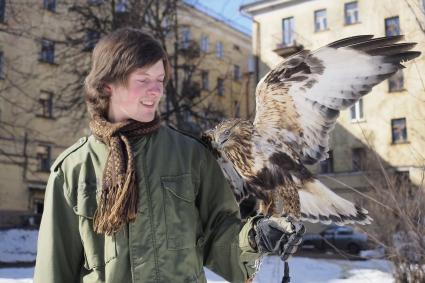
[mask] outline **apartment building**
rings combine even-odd
[[[425,144],[424,134],[425,130],[425,70],[425,59],[423,55],[413,61],[406,64],[406,68],[374,88],[372,92],[363,98],[351,108],[341,112],[337,125],[331,135],[329,158],[312,169],[320,175],[323,182],[340,194],[351,199],[359,196],[351,188],[362,191],[369,186],[370,174],[365,174],[369,169],[376,170],[380,165],[417,185],[422,185],[425,161],[423,151]],[[241,11],[253,17],[253,53],[256,59],[256,69],[260,78],[269,70],[282,60],[303,49],[313,50],[341,38],[362,34],[372,34],[377,36],[404,34],[406,41],[417,42],[416,50],[425,52],[425,1],[419,0],[396,1],[392,0],[333,0],[263,0],[250,3],[241,7]]]
[[[70,12],[73,3],[87,3],[87,5],[103,5],[105,1],[80,0],[76,1],[54,0],[26,1],[21,2],[0,0],[0,209],[0,226],[36,224],[43,210],[43,198],[51,164],[62,151],[82,137],[90,134],[87,121],[81,118],[85,111],[85,103],[73,99],[81,93],[81,74],[78,70],[85,70],[90,62],[90,51],[100,37],[99,32],[92,30],[87,31],[83,48],[75,49],[70,53],[71,35],[75,20]],[[199,92],[195,91],[195,95],[201,96],[201,104],[212,105],[225,117],[247,117],[252,113],[254,105],[253,101],[251,72],[248,65],[251,52],[250,36],[229,26],[225,22],[195,8],[181,3],[178,13],[180,39],[180,52],[194,42],[199,48],[199,67],[193,78],[199,86]],[[129,10],[128,1],[116,1],[115,12],[124,13]],[[190,122],[197,123],[196,118],[184,117]],[[72,107],[72,115],[67,114]]]

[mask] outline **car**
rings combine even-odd
[[[335,249],[335,248],[346,251],[351,254],[358,255],[361,250],[367,249],[367,244],[368,238],[367,234],[362,232],[356,231],[351,227],[345,226],[334,226],[330,226],[318,234],[304,234],[303,241],[302,245],[303,249],[317,249],[323,251],[327,249]]]

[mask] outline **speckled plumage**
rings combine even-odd
[[[362,35],[339,40],[312,52],[304,50],[279,64],[258,83],[256,91],[256,115],[253,123],[239,119],[228,120],[221,123],[211,130],[204,133],[203,138],[210,146],[231,184],[238,202],[251,194],[262,200],[259,210],[265,214],[287,214],[310,221],[345,223],[367,223],[371,220],[365,210],[338,196],[321,183],[305,167],[327,158],[329,134],[335,124],[340,111],[351,106],[376,85],[402,68],[401,62],[410,60],[419,56],[420,52],[408,51],[416,44],[412,43],[397,43],[403,36],[376,38],[369,35]]]

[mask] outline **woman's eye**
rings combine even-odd
[[[146,83],[148,81],[146,80],[136,80],[140,83]]]

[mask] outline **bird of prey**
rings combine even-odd
[[[225,176],[229,181],[237,200],[241,201],[249,195],[253,195],[261,201],[260,212],[266,215],[291,215],[300,220],[328,223],[333,221],[337,224],[356,223],[365,224],[371,221],[366,210],[335,194],[316,178],[306,167],[328,158],[329,135],[334,127],[340,111],[350,107],[375,86],[404,67],[401,63],[420,56],[420,52],[410,51],[416,43],[400,43],[404,36],[396,36],[375,38],[371,35],[360,35],[339,40],[312,52],[305,49],[282,62],[264,76],[258,84],[256,90],[256,115],[254,121],[235,119],[224,121],[203,134],[202,138],[216,157]]]

